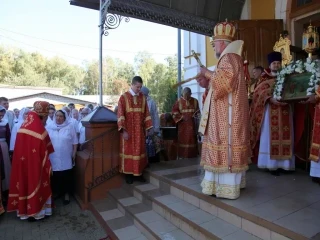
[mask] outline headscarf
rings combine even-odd
[[[0,126],[5,126],[8,122],[8,118],[3,117],[1,121],[0,122]],[[6,114],[6,109],[2,106],[0,104],[0,111],[3,111],[4,109],[4,114]]]
[[[20,111],[18,118],[18,122],[16,124],[18,128],[19,129],[24,121],[25,120],[24,118],[24,114],[29,112],[31,110],[28,108],[22,108]]]
[[[48,129],[57,130],[59,130],[67,126],[71,123],[70,118],[65,110],[61,109],[63,110],[57,110],[55,113],[52,123],[49,126],[48,124]],[[56,119],[56,114],[62,111],[64,113],[65,117],[65,121],[61,124],[57,124]]]
[[[24,118],[24,114],[30,112],[30,109],[28,108],[22,108],[20,111],[18,118],[18,122],[15,124],[14,125],[12,129],[10,141],[10,150],[13,151],[15,146],[16,139],[17,133],[23,123],[25,119]]]

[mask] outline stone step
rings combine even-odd
[[[194,239],[179,229],[169,221],[152,209],[152,205],[148,202],[144,202],[139,199],[135,197],[130,189],[124,185],[123,189],[116,189],[112,190],[108,193],[108,197],[116,202],[118,209],[127,219],[131,220],[134,224],[139,230],[146,238],[151,240],[155,239],[180,240],[178,239],[189,240]]]
[[[261,239],[242,230],[240,226],[236,226],[221,219],[217,215],[214,208],[212,208],[207,212],[202,209],[206,207],[202,204],[191,204],[190,201],[193,202],[192,196],[188,196],[188,201],[187,201],[171,194],[170,193],[170,187],[163,185],[156,186],[150,183],[146,184],[140,185],[124,185],[123,187],[127,192],[131,192],[137,199],[146,204],[151,205],[153,210],[172,224],[193,238],[201,240],[208,239],[223,239],[256,240]]]
[[[287,240],[291,239],[304,240],[308,238],[281,226],[251,214],[233,206],[227,204],[219,199],[210,196],[204,195],[201,191],[199,171],[201,171],[198,166],[190,166],[189,168],[173,169],[169,169],[158,171],[146,170],[146,177],[151,184],[147,184],[144,186],[134,186],[134,193],[137,197],[144,198],[145,196],[144,192],[148,193],[148,189],[147,192],[140,189],[147,189],[157,188],[162,191],[164,190],[169,194],[189,204],[185,206],[196,207],[196,208],[208,213],[233,226],[244,231],[240,234],[249,234],[261,239],[268,240]],[[149,201],[153,201],[156,206],[155,209],[161,212],[162,210],[164,215],[171,211],[168,205],[167,205],[155,198],[154,201],[149,196]],[[177,173],[184,178],[178,180],[173,176]],[[183,228],[182,228],[186,233],[190,233]],[[217,238],[222,235],[216,234]],[[169,174],[171,178],[166,178]],[[215,228],[208,227],[212,230]],[[234,238],[238,240],[242,238]]]
[[[90,202],[90,209],[93,213],[98,221],[103,227],[108,234],[109,238],[113,240],[127,240],[131,239],[140,240],[145,240],[147,239],[139,229],[135,226],[133,221],[125,216],[117,207],[117,203],[113,200],[109,198],[106,198],[101,200]]]

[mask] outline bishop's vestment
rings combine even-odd
[[[222,198],[235,199],[240,196],[240,188],[245,187],[245,173],[248,168],[248,160],[250,151],[249,138],[249,108],[246,85],[244,78],[243,61],[241,57],[243,41],[234,41],[229,44],[220,56],[216,69],[213,73],[207,72],[206,77],[210,79],[210,89],[205,101],[199,131],[204,134],[204,138],[202,146],[201,163],[205,170],[205,176],[201,184],[203,193],[209,195],[215,195]]]

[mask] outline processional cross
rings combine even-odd
[[[185,59],[188,59],[193,57],[197,61],[200,66],[200,67],[204,67],[204,66],[201,62],[199,58],[200,54],[201,53],[196,53],[193,49],[191,52],[191,55],[185,57]]]

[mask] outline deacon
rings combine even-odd
[[[204,104],[199,130],[204,136],[201,158],[201,164],[205,170],[205,175],[201,184],[203,193],[209,195],[214,195],[220,198],[235,199],[240,196],[240,188],[245,187],[245,174],[248,167],[248,159],[250,155],[249,136],[249,108],[242,56],[243,41],[233,41],[236,30],[233,24],[227,22],[223,22],[216,25],[214,29],[214,41],[216,56],[218,59],[216,70],[213,72],[202,66],[200,74],[210,80],[209,91]]]
[[[196,139],[197,130],[195,126],[194,117],[199,111],[199,105],[197,99],[191,97],[191,88],[187,87],[183,89],[181,98],[177,100],[172,109],[172,113],[173,119],[177,125],[178,129],[178,156],[181,158],[195,158],[198,154],[197,137]]]
[[[132,81],[130,90],[121,95],[118,104],[118,109],[117,113],[118,119],[118,129],[120,132],[120,171],[126,175],[126,181],[129,185],[133,183],[133,176],[138,176],[143,183],[145,180],[142,175],[143,170],[147,165],[146,148],[145,143],[146,133],[151,134],[150,130],[152,129],[152,121],[149,112],[146,98],[140,91],[144,82],[140,76],[135,76]]]
[[[50,185],[51,167],[49,156],[54,150],[50,139],[45,127],[49,111],[49,102],[34,102],[34,110],[29,112],[25,120],[18,131],[15,144],[15,148],[13,157],[9,193],[8,208],[8,212],[12,211],[16,211],[18,217],[22,220],[28,219],[32,221],[41,219],[52,214],[51,198],[52,194]]]
[[[250,116],[251,132],[250,134],[251,148],[256,155],[258,151],[258,167],[264,169],[269,169],[272,175],[279,175],[280,169],[285,170],[295,170],[295,157],[293,153],[293,141],[292,112],[289,105],[279,101],[273,97],[273,89],[277,76],[277,72],[280,70],[281,66],[282,57],[280,52],[272,52],[268,55],[269,69],[265,69],[258,81],[254,90],[252,103],[250,111]]]

